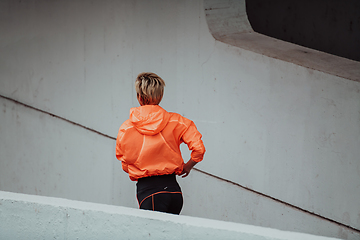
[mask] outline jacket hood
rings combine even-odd
[[[158,105],[146,105],[130,109],[130,122],[132,122],[137,130],[142,134],[147,135],[154,135],[162,131],[167,124],[170,118],[170,114],[168,112]]]

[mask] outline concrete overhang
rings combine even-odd
[[[246,0],[204,0],[205,15],[210,32],[214,38],[218,41],[247,50],[273,58],[293,63],[300,66],[319,71],[350,80],[360,82],[360,62],[333,55],[280,40],[257,33],[253,30],[247,16],[246,9]]]

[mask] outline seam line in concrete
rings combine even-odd
[[[116,140],[116,138],[103,133],[93,129],[80,124],[65,118],[54,114],[40,109],[29,105],[14,99],[1,95],[0,96],[0,97],[13,102],[15,103],[23,106],[40,112],[51,116],[62,120],[77,126],[105,137],[109,138],[113,140]]]
[[[265,194],[249,188],[237,183],[220,177],[207,172],[201,170],[197,168],[194,168],[194,170],[209,176],[225,182],[229,183],[246,190],[252,192],[261,196],[272,200],[278,202],[287,206],[306,213],[317,217],[327,221],[331,222],[340,226],[343,227],[347,228],[360,234],[360,230],[345,224],[338,222],[335,220],[325,217],[313,212],[311,212],[307,210],[291,204]]]
[[[358,233],[360,233],[360,230],[345,224],[341,223],[329,218],[322,216],[318,214],[299,207],[270,196],[265,194],[249,188],[237,183],[220,177],[207,172],[201,170],[197,168],[194,168],[194,170],[206,175],[231,184],[244,189],[251,192],[272,200],[278,202],[287,206],[298,210],[317,217],[330,222],[349,229]],[[40,109],[29,105],[14,99],[4,96],[0,94],[0,97],[7,100],[23,106],[40,112],[51,116],[67,122],[95,133],[107,138],[114,140],[116,140],[116,138],[103,133],[75,122],[65,118],[46,111]]]

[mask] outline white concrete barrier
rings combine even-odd
[[[275,240],[289,239],[296,240],[329,240],[334,238],[323,237],[300,233],[290,232],[235,223],[184,216],[180,216],[117,206],[76,201],[64,199],[0,191],[0,239],[168,239],[218,239]]]

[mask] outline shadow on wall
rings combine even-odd
[[[290,0],[275,0],[271,1],[253,0],[246,0],[246,9],[249,20],[254,31],[265,35],[296,44],[356,61],[360,61],[360,20],[359,16],[360,10],[360,1],[356,0],[338,1],[318,1],[306,0],[302,1]]]
[[[321,21],[316,19],[305,21],[301,20],[303,16],[302,12],[306,12],[307,7],[310,8],[310,4],[302,1],[295,3],[303,7],[296,7],[294,0],[286,4],[280,4],[284,1],[273,1],[267,4],[257,0],[238,1],[232,0],[227,1],[215,0],[204,0],[204,4],[207,23],[212,36],[218,41],[263,55],[295,64],[310,69],[315,70],[354,81],[360,81],[360,62],[334,55],[325,51],[330,51],[329,49],[317,50],[315,46],[328,46],[332,49],[340,49],[344,52],[359,55],[360,45],[356,43],[360,42],[359,32],[360,18],[356,21],[351,18],[347,18],[349,22],[343,21],[336,21],[337,24],[327,22],[328,14],[324,14]],[[337,19],[346,14],[341,11],[345,9],[343,7],[339,7],[339,14],[334,11],[332,19]],[[352,10],[360,9],[360,3],[353,3],[354,7],[348,6],[352,11],[355,20],[356,13]],[[298,39],[307,40],[314,45],[308,47],[302,46]],[[347,34],[343,34],[336,28],[343,29],[345,24],[350,24],[351,21],[351,27],[346,27]],[[280,39],[286,37],[295,43]],[[331,25],[327,28],[323,27],[322,25]],[[327,36],[325,33],[330,34],[335,37]],[[273,18],[271,13],[278,16]],[[314,16],[313,11],[309,12]],[[332,9],[329,4],[328,9]],[[267,32],[262,30],[267,28]],[[331,27],[335,25],[338,27]]]

